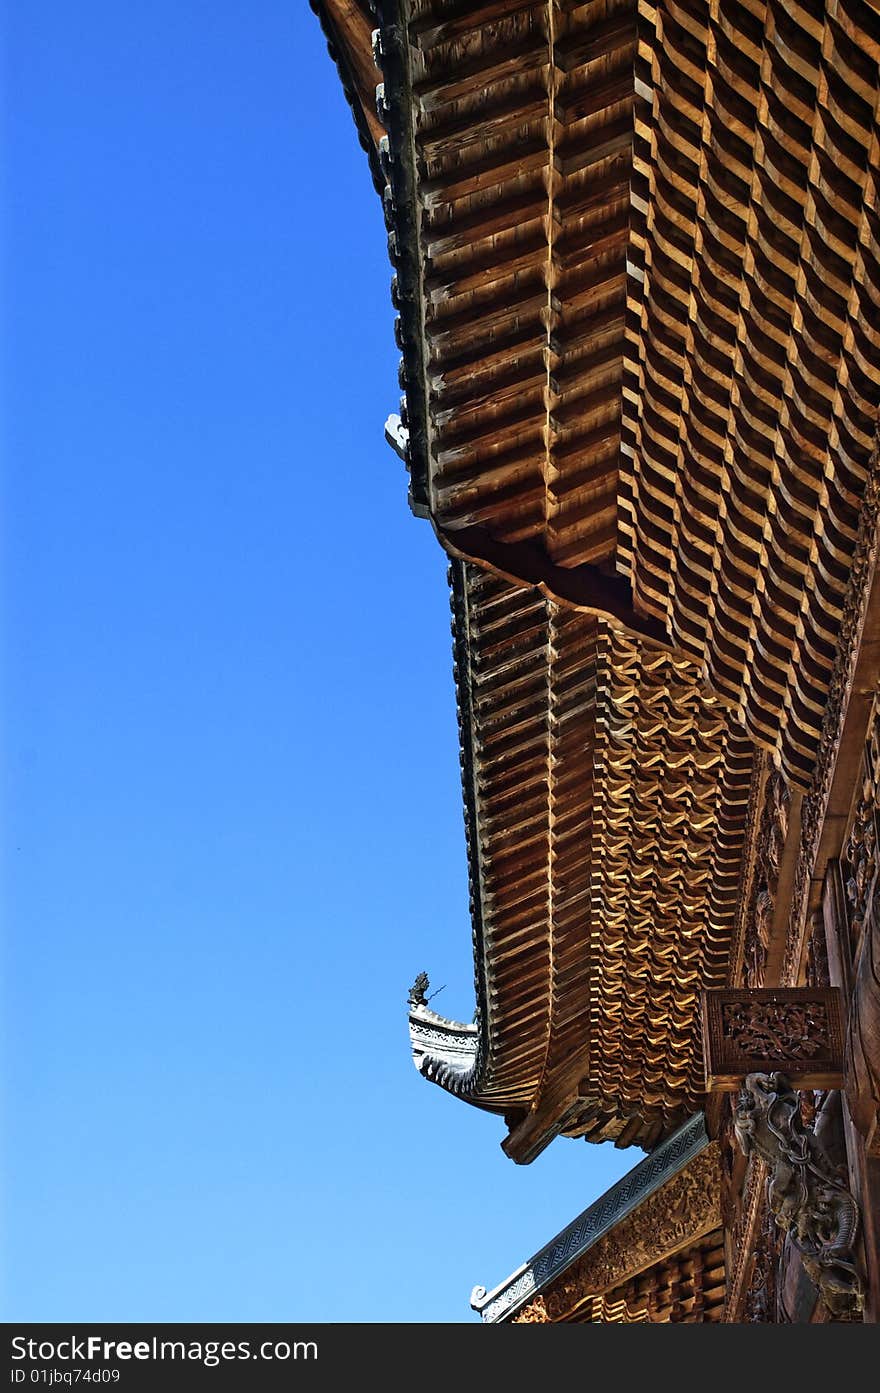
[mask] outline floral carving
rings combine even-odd
[[[832,985],[828,960],[823,915],[821,909],[817,909],[813,914],[808,943],[806,974],[806,986],[823,988]]]
[[[743,1321],[749,1323],[776,1323],[778,1268],[781,1243],[779,1231],[771,1211],[767,1207],[764,1220],[758,1235],[755,1251],[755,1262],[743,1308]]]
[[[782,976],[782,983],[793,983],[798,979],[806,922],[810,884],[816,860],[824,816],[829,796],[865,622],[877,554],[880,513],[880,451],[875,444],[859,518],[859,532],[845,602],[837,649],[823,721],[820,745],[814,774],[802,807],[800,848],[796,870]]]
[[[511,1324],[526,1323],[549,1323],[550,1317],[547,1312],[544,1296],[539,1296],[527,1305],[511,1318]]]
[[[842,866],[849,909],[852,941],[854,951],[860,941],[878,868],[878,855],[876,819],[878,770],[869,766],[865,771],[861,793],[842,857]]]
[[[839,988],[804,988],[708,989],[703,992],[703,1030],[706,1091],[738,1091],[746,1075],[756,1071],[783,1070],[798,1078],[798,1088],[841,1086],[844,1028],[842,992]]]
[[[854,824],[847,844],[845,856],[849,873],[846,884],[847,895],[854,916],[860,927],[864,916],[870,884],[876,869],[876,857],[877,845],[873,802],[863,798],[859,803]]]
[[[725,1036],[729,1046],[743,1056],[758,1057],[764,1056],[793,1061],[808,1060],[831,1050],[827,1012],[823,1001],[782,1002],[753,1000],[724,1002],[721,1009]]]
[[[753,887],[753,905],[750,923],[745,937],[743,972],[745,986],[758,987],[763,984],[770,942],[781,861],[789,824],[790,791],[782,775],[776,770],[771,770],[766,783],[764,804],[758,836]]]

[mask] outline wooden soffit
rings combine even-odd
[[[619,578],[635,629],[651,618],[734,706],[753,739],[779,751],[786,776],[805,788],[813,767],[852,557],[880,394],[880,220],[877,191],[880,15],[863,0],[830,0],[826,5],[690,0],[495,1],[379,0],[377,8],[387,214],[402,351],[403,419],[413,501],[452,551],[458,534],[484,535],[495,550],[456,552],[511,576],[497,549],[526,544],[543,556],[545,593],[562,600],[560,573],[576,570],[589,609],[589,578]],[[592,609],[608,614],[598,590]]]
[[[700,685],[694,665],[589,615],[564,609],[536,591],[510,585],[475,566],[455,564],[453,575],[458,690],[471,873],[479,1020],[476,1031],[417,1011],[411,1021],[414,1054],[421,1073],[468,1100],[504,1113],[511,1130],[504,1147],[516,1161],[530,1161],[557,1133],[649,1147],[702,1106],[704,1095],[700,1038],[700,992],[726,982],[752,765],[752,748],[728,723],[725,708]]]

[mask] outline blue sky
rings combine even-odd
[[[150,6],[18,2],[5,5],[2,544],[4,1320],[468,1321],[471,1285],[495,1285],[642,1156],[560,1140],[527,1169],[502,1154],[503,1125],[420,1080],[409,1059],[405,994],[419,969],[445,988],[436,1008],[468,1021],[474,1008],[445,559],[428,525],[409,514],[404,467],[383,441],[383,420],[399,403],[385,226],[342,91],[307,0],[160,0]]]

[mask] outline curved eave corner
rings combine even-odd
[[[502,1111],[483,1097],[480,1085],[480,1029],[477,1023],[466,1024],[443,1017],[421,1004],[409,1006],[409,1032],[413,1061],[420,1074],[428,1080],[467,1102],[490,1111]]]
[[[475,1075],[478,1050],[478,1027],[444,1018],[423,1005],[411,1005],[409,1009],[409,1031],[413,1061],[420,1074],[459,1096],[468,1097]]]

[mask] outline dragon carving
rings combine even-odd
[[[430,986],[429,978],[426,972],[423,971],[418,974],[409,991],[408,998],[408,1004],[410,1007],[421,1006],[426,1006],[428,1002],[428,998],[427,994]]]
[[[767,1190],[769,1206],[780,1226],[801,1255],[805,1269],[831,1313],[840,1316],[860,1311],[864,1304],[863,1285],[854,1260],[853,1247],[859,1220],[858,1205],[846,1186],[841,1168],[834,1167],[812,1132],[805,1128],[801,1119],[799,1096],[783,1073],[747,1074],[735,1108],[734,1127],[739,1147],[747,1157],[754,1152],[769,1168]]]

